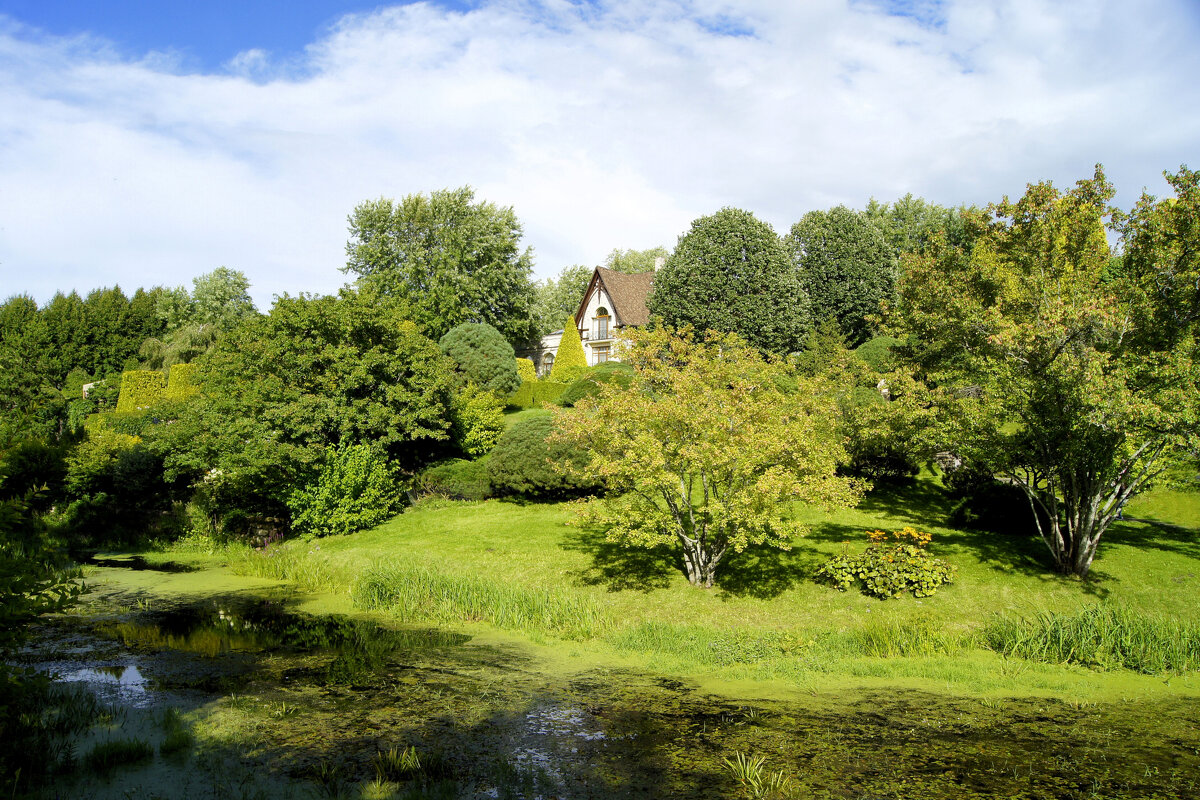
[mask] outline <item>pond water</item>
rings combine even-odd
[[[93,691],[102,702],[149,713],[175,707],[193,720],[198,734],[193,761],[156,762],[152,791],[136,784],[142,772],[106,777],[109,796],[87,781],[66,784],[70,796],[195,797],[196,776],[180,777],[206,754],[222,753],[226,766],[268,779],[247,796],[382,796],[362,788],[378,773],[380,754],[410,748],[423,759],[420,771],[396,769],[395,797],[699,798],[751,796],[725,763],[740,754],[763,759],[762,773],[781,772],[790,796],[828,798],[1200,798],[1200,704],[1192,700],[1080,707],[1044,699],[989,701],[899,690],[814,699],[810,702],[743,702],[703,693],[684,680],[599,668],[575,674],[548,673],[523,649],[481,644],[466,635],[437,629],[383,627],[362,619],[298,614],[287,596],[225,595],[198,600],[95,604],[83,614],[54,619],[42,627],[25,661]]]

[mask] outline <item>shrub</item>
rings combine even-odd
[[[495,394],[478,388],[470,381],[464,388],[453,396],[450,413],[452,437],[461,451],[472,458],[484,455],[494,447],[505,427],[503,412],[504,402],[498,399]]]
[[[952,581],[956,568],[939,559],[931,557],[925,549],[931,538],[930,534],[907,527],[891,534],[892,543],[888,543],[889,534],[879,530],[868,533],[871,543],[864,553],[855,555],[846,551],[832,558],[817,571],[815,577],[818,582],[826,583],[844,591],[857,583],[863,594],[881,599],[897,597],[908,591],[916,597],[932,596],[939,586]]]
[[[949,514],[949,523],[955,527],[987,531],[1021,537],[1037,535],[1037,524],[1027,496],[1018,486],[997,480],[988,468],[974,464],[967,464],[945,474],[943,481],[954,503]],[[1043,525],[1048,521],[1043,513]]]
[[[199,386],[194,382],[197,369],[197,365],[193,363],[178,363],[170,366],[165,394],[165,398],[171,400],[182,400],[199,392]]]
[[[497,329],[485,323],[465,323],[452,328],[439,341],[440,350],[454,361],[459,372],[469,381],[485,390],[501,396],[508,395],[519,387],[521,379],[518,374],[513,348]]]
[[[523,409],[532,408],[534,400],[534,388],[538,382],[526,380],[522,382],[519,388],[508,397],[506,402],[508,408]]]
[[[516,358],[516,367],[519,378],[523,381],[537,381],[536,368],[532,360],[527,358]]]
[[[544,381],[534,384],[533,395],[533,407],[543,407],[549,405],[557,405],[569,384],[550,381]]]
[[[876,336],[861,345],[853,351],[858,358],[869,366],[877,373],[885,373],[890,372],[899,366],[899,360],[894,351],[897,346],[903,344],[903,340],[889,336]]]
[[[624,387],[628,386],[632,383],[634,370],[631,365],[611,361],[598,366],[593,369],[586,375],[570,384],[564,391],[559,399],[559,404],[566,407],[571,407],[584,398],[596,395],[601,385],[608,383],[617,383]]]
[[[118,412],[130,412],[151,407],[164,397],[166,390],[166,377],[163,373],[153,370],[131,370],[123,373],[117,407]]]
[[[417,491],[422,495],[439,495],[449,498],[476,501],[485,499],[491,496],[491,485],[488,473],[489,456],[477,460],[455,459],[428,468],[419,474],[416,483]]]
[[[568,317],[565,322],[564,329],[551,371],[548,377],[551,381],[568,384],[582,376],[587,368],[587,361],[576,325],[573,317]]]
[[[326,448],[323,463],[315,480],[308,485],[293,491],[287,501],[294,529],[303,533],[318,535],[347,534],[377,525],[395,513],[400,504],[401,494],[384,455],[370,445],[361,444]]]
[[[488,465],[488,474],[494,491],[498,494],[522,495],[533,498],[548,498],[593,493],[599,486],[599,482],[573,477],[574,470],[564,470],[558,465],[569,461],[579,468],[586,466],[587,454],[563,442],[547,440],[555,426],[554,416],[539,416],[519,422],[506,431],[492,453]]]

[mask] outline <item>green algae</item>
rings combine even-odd
[[[343,796],[548,797],[678,798],[742,796],[723,761],[737,753],[751,754],[787,776],[798,798],[1172,798],[1200,796],[1200,704],[1189,676],[1165,679],[1025,664],[987,653],[953,658],[847,659],[823,669],[773,641],[756,662],[718,652],[697,677],[647,669],[642,655],[606,645],[548,641],[539,647],[518,636],[475,628],[473,636],[436,629],[384,626],[374,617],[306,613],[338,604],[322,598],[314,604],[269,584],[205,572],[164,574],[172,590],[160,593],[134,573],[106,567],[95,572],[111,582],[86,614],[55,621],[61,637],[43,639],[53,649],[71,636],[95,638],[95,648],[76,647],[82,662],[100,652],[113,673],[118,659],[133,659],[158,690],[179,706],[193,745],[144,766],[115,771],[101,788],[64,776],[57,786],[73,796],[240,797],[322,796],[333,783]],[[410,749],[437,769],[398,781],[382,782],[374,764],[381,752]],[[967,697],[961,689],[982,671],[999,677],[984,693]],[[125,724],[135,728],[153,709],[128,714]]]

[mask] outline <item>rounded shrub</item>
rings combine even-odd
[[[894,351],[897,346],[903,344],[903,340],[889,336],[876,336],[861,345],[853,351],[858,358],[878,373],[890,372],[899,366],[899,360]]]
[[[586,375],[570,384],[559,399],[560,405],[567,407],[573,406],[582,399],[596,395],[601,385],[609,383],[616,383],[624,387],[628,387],[632,383],[634,370],[631,365],[618,362],[610,361],[594,368]]]
[[[400,506],[401,492],[394,479],[385,456],[371,445],[359,444],[326,449],[320,471],[311,483],[292,491],[286,502],[292,515],[292,526],[298,532],[319,535],[347,534],[377,525],[393,515]]]
[[[418,475],[416,483],[417,491],[424,496],[441,496],[445,498],[477,501],[491,497],[491,485],[488,473],[489,455],[477,460],[455,459],[432,466],[424,470]]]
[[[520,421],[506,431],[493,451],[488,464],[488,474],[494,493],[502,495],[517,495],[539,499],[545,499],[594,493],[600,488],[599,482],[579,478],[559,465],[569,463],[576,469],[586,466],[588,457],[586,452],[551,438],[556,422],[551,414]]]
[[[453,328],[440,339],[439,344],[441,351],[454,361],[458,370],[466,379],[485,390],[501,396],[506,396],[515,391],[521,384],[513,348],[497,329],[485,323],[464,323]]]

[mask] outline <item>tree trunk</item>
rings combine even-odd
[[[714,584],[716,568],[724,554],[725,547],[717,548],[706,547],[702,541],[681,537],[683,543],[685,568],[689,582],[694,586],[705,588],[712,588]]]

